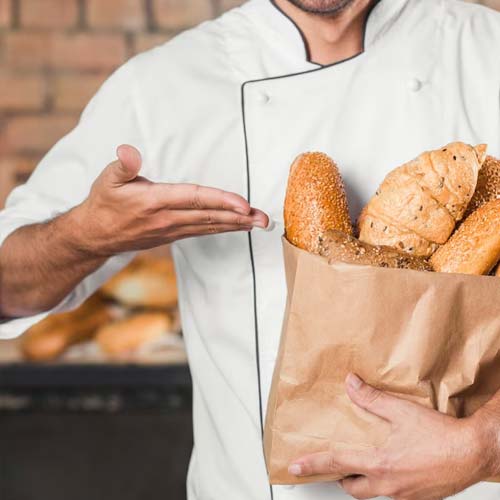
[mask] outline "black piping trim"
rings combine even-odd
[[[247,201],[251,204],[251,183],[249,159],[248,141],[246,125],[244,90],[245,85],[249,83],[259,82],[286,78],[314,72],[346,62],[358,57],[365,52],[365,48],[366,32],[369,18],[374,8],[381,0],[375,0],[368,12],[364,23],[363,40],[363,50],[358,54],[340,61],[327,65],[323,65],[310,70],[278,76],[245,81],[241,86],[241,103],[243,127],[246,162],[247,188]],[[261,383],[260,347],[258,321],[256,273],[252,238],[252,234],[248,232],[249,253],[252,273],[253,295],[253,305],[254,327],[256,362],[259,404],[259,415],[263,452],[264,448],[263,438],[264,432],[263,407]],[[274,2],[274,0],[269,0],[281,13],[290,19],[297,28],[305,44],[306,54],[308,54],[309,50],[303,34],[294,21],[289,18]],[[271,500],[274,498],[272,485],[270,485],[270,496]]]

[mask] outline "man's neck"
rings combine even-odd
[[[324,65],[331,64],[353,57],[363,51],[364,27],[369,11],[376,0],[358,0],[350,7],[334,16],[327,16],[305,12],[287,0],[274,0],[277,6],[294,21],[303,34],[308,47],[310,61],[316,63]]]

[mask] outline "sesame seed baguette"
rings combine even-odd
[[[500,160],[497,159],[491,156],[487,156],[485,161],[479,172],[477,186],[473,196],[467,208],[465,216],[467,217],[485,203],[492,200],[500,198]]]
[[[289,242],[304,250],[317,254],[319,250],[319,239],[327,230],[339,230],[349,234],[352,234],[352,225],[349,214],[347,198],[341,176],[335,162],[324,153],[316,152],[308,152],[298,156],[291,165],[284,208],[285,235]]]

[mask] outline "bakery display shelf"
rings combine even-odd
[[[22,363],[0,365],[0,414],[25,413],[146,413],[168,413],[191,408],[191,380],[188,366],[184,364],[172,365],[97,364],[83,365]]]

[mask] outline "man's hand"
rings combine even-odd
[[[0,317],[19,317],[31,315],[53,308],[87,276],[96,270],[111,256],[125,252],[151,248],[187,237],[234,231],[247,231],[255,227],[268,227],[268,216],[261,211],[251,208],[246,200],[239,195],[218,189],[186,184],[168,184],[154,183],[138,176],[141,166],[140,152],[130,146],[121,146],[117,151],[119,159],[106,167],[94,183],[87,199],[75,208],[48,221],[21,227],[8,236],[0,248]]]
[[[107,167],[93,184],[89,197],[79,206],[73,210],[72,217],[78,228],[78,243],[94,255],[108,256],[123,252],[150,248],[189,237],[236,231],[248,231],[255,227],[265,228],[269,222],[266,214],[259,210],[251,208],[247,201],[239,195],[214,188],[188,184],[176,184],[154,183],[138,175],[141,167],[141,155],[134,147],[123,145],[117,149],[118,160]]]
[[[500,453],[498,445],[483,425],[484,417],[480,412],[470,418],[456,419],[414,403],[397,398],[377,390],[366,384],[353,374],[347,378],[346,390],[352,401],[361,408],[382,418],[391,424],[391,433],[384,445],[379,448],[363,451],[340,451],[313,454],[297,460],[288,468],[291,474],[301,476],[324,474],[336,474],[347,477],[338,483],[349,494],[358,499],[368,499],[380,496],[390,497],[396,500],[439,500],[455,494],[480,481],[500,473],[499,461]]]

